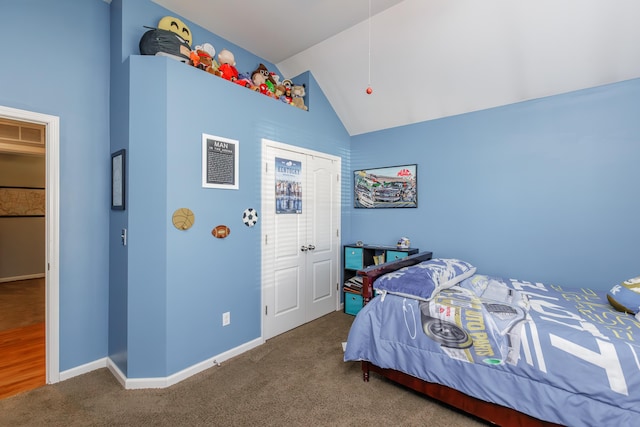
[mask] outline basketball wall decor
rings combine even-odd
[[[230,229],[228,226],[224,225],[217,225],[211,232],[214,237],[222,239],[227,237],[230,233]]]
[[[175,227],[179,230],[183,231],[187,230],[192,227],[195,221],[195,217],[193,212],[187,208],[180,208],[173,212],[172,222]]]
[[[255,226],[258,220],[258,215],[257,211],[253,208],[247,208],[243,213],[242,219],[245,225],[249,227],[251,227]]]

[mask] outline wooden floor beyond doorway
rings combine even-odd
[[[45,278],[0,283],[0,399],[44,385],[46,381],[45,299]]]

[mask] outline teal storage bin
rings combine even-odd
[[[408,252],[398,251],[394,251],[390,250],[386,252],[387,256],[387,258],[384,262],[389,262],[397,260],[408,256]]]
[[[363,248],[345,247],[345,269],[359,270],[363,268]]]
[[[356,294],[349,292],[344,292],[345,313],[356,316],[355,315],[362,309],[363,305],[363,300],[362,295]]]

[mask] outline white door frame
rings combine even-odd
[[[15,120],[40,124],[46,126],[46,136],[45,140],[46,156],[46,244],[45,255],[46,311],[46,380],[48,384],[60,382],[59,361],[59,117],[29,111],[0,106],[0,117]]]
[[[290,151],[307,155],[334,159],[341,163],[342,159],[338,156],[333,155],[300,147],[262,138],[261,151],[261,174],[260,193],[262,199],[263,189],[264,169],[266,147],[273,147],[277,149]],[[265,252],[262,244],[265,238],[265,229],[261,225],[261,303],[260,307],[261,313],[261,335],[264,339],[264,325],[265,289],[264,285],[267,272],[266,269]],[[338,250],[336,251],[338,271],[338,280],[340,279],[341,253],[341,246],[339,245]],[[341,236],[341,206],[339,203],[338,210],[339,211],[337,225],[339,236]],[[336,311],[341,310],[340,292],[336,290]],[[264,219],[264,215],[261,213],[265,210],[262,207],[264,203],[261,201],[261,209],[260,213]],[[339,199],[341,203],[342,198],[340,195]]]

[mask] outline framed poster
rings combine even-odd
[[[202,134],[202,186],[206,188],[239,189],[239,141],[212,135]]]
[[[302,214],[302,178],[301,174],[302,168],[302,163],[298,161],[275,157],[275,187],[276,214]]]
[[[125,156],[127,150],[123,149],[111,154],[111,189],[112,187],[111,195],[111,209],[116,210],[125,210],[125,167],[126,161]]]
[[[45,188],[23,187],[14,187],[0,186],[0,217],[45,217]]]
[[[354,171],[354,208],[417,208],[417,164],[406,165],[357,170]]]

